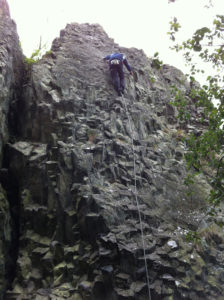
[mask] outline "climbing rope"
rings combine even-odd
[[[149,300],[151,300],[150,283],[149,278],[148,267],[147,269],[146,251],[144,235],[142,220],[141,213],[139,205],[137,189],[136,170],[135,151],[133,135],[134,134],[132,129],[130,116],[128,110],[126,100],[122,94],[122,99],[125,104],[125,108],[128,119],[129,125],[131,132],[132,149],[133,155],[133,161],[134,179],[134,193],[138,214],[140,224],[141,236],[143,251],[144,261],[146,273],[146,277],[148,290],[148,294]]]

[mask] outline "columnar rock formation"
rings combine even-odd
[[[204,221],[203,243],[196,245],[185,241],[185,233],[202,225],[203,210],[210,187],[205,176],[200,175],[191,186],[186,186],[184,182],[187,172],[184,160],[186,145],[181,138],[189,132],[200,133],[204,128],[199,122],[201,112],[189,104],[191,119],[188,124],[179,124],[175,109],[169,102],[174,99],[170,86],[175,85],[189,98],[190,85],[182,72],[168,65],[159,68],[140,50],[134,48],[128,49],[118,46],[98,24],[69,24],[53,42],[51,51],[35,64],[27,66],[23,62],[14,23],[5,9],[5,1],[0,1],[1,12],[0,29],[1,40],[0,49],[0,74],[1,151],[2,163],[0,173],[0,222],[2,230],[0,234],[0,282],[3,287],[1,293],[2,299],[87,299],[95,300],[134,299],[160,299],[222,299],[224,275],[223,255],[224,235],[217,225],[210,227]],[[107,65],[101,60],[104,56],[115,51],[124,52],[134,69],[134,77],[126,76],[126,89],[124,98],[117,97],[112,87]],[[150,293],[147,286],[145,260],[147,264]]]
[[[6,279],[9,275],[6,269],[11,269],[12,265],[10,262],[10,258],[11,248],[14,240],[11,225],[14,222],[11,220],[10,205],[9,200],[3,187],[7,185],[8,170],[2,165],[3,161],[3,147],[9,140],[9,120],[12,115],[11,113],[11,109],[18,100],[21,93],[22,86],[23,70],[24,66],[22,53],[19,47],[19,41],[15,24],[10,17],[8,3],[4,0],[0,0],[0,294],[1,296],[6,286]]]

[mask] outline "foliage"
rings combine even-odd
[[[154,68],[159,69],[162,67],[163,63],[159,58],[158,54],[159,56],[159,54],[157,51],[154,55],[154,56],[152,60],[152,67],[156,67]]]
[[[178,116],[181,121],[185,120],[185,121],[190,119],[190,113],[187,109],[187,100],[185,96],[186,95],[183,95],[182,91],[178,89],[174,84],[172,87],[171,85],[171,89],[172,95],[173,93],[175,97],[174,101],[171,101],[170,104],[171,104],[178,108],[179,115]]]
[[[197,243],[201,241],[201,237],[200,236],[197,232],[193,231],[188,231],[188,232],[185,237],[186,241],[189,242]]]
[[[217,15],[212,23],[207,27],[203,27],[196,30],[192,37],[182,42],[176,44],[171,48],[179,53],[181,51],[186,62],[190,67],[190,75],[188,75],[191,81],[192,87],[191,91],[187,98],[178,88],[172,86],[172,90],[175,96],[175,100],[171,103],[179,109],[179,119],[187,121],[190,117],[189,105],[194,105],[201,108],[202,114],[200,122],[206,124],[205,129],[199,136],[191,134],[185,139],[188,146],[188,151],[186,155],[186,159],[189,169],[193,168],[198,172],[202,172],[209,169],[208,175],[209,175],[212,188],[209,199],[210,203],[209,214],[214,214],[216,208],[224,198],[224,133],[223,129],[224,111],[224,78],[223,74],[224,56],[224,15]],[[198,60],[210,64],[214,71],[214,75],[207,76],[206,84],[200,87],[196,85],[195,74],[205,71],[197,67]],[[176,42],[176,33],[182,28],[175,17],[170,23],[170,30],[168,33],[172,41]]]
[[[40,40],[38,49],[35,49],[31,55],[32,56],[28,57],[25,58],[25,62],[26,62],[28,66],[30,66],[36,63],[44,56],[51,54],[51,50],[46,51],[46,45],[45,43],[42,47],[41,37]]]
[[[41,57],[40,58],[40,53],[41,49],[38,49],[34,50],[34,51],[29,58],[27,57],[25,58],[25,62],[29,65],[31,65],[39,61]]]
[[[170,21],[170,31],[168,33],[170,36],[171,40],[175,41],[175,33],[178,32],[178,31],[181,27],[179,23],[178,24],[177,19],[178,18],[174,17],[173,21]]]

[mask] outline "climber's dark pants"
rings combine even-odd
[[[115,89],[118,93],[119,94],[124,91],[125,85],[124,74],[122,65],[112,65],[110,68],[111,75],[113,83]]]

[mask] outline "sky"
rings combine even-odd
[[[66,24],[74,22],[83,23],[99,23],[110,37],[121,46],[126,47],[134,47],[139,49],[143,49],[147,56],[152,57],[155,52],[159,52],[160,59],[165,63],[172,65],[185,72],[187,72],[183,59],[181,55],[169,49],[172,44],[167,34],[169,30],[169,23],[175,15],[182,26],[180,37],[189,38],[194,31],[200,27],[212,24],[213,17],[217,14],[223,14],[224,8],[224,0],[212,0],[214,7],[208,8],[204,8],[211,0],[177,0],[173,3],[168,3],[168,0],[112,0],[114,1],[103,0],[8,0],[11,16],[17,24],[17,29],[24,54],[29,57],[38,46],[41,37],[42,45],[46,44],[48,50],[54,38],[58,37],[61,29],[65,28]]]

